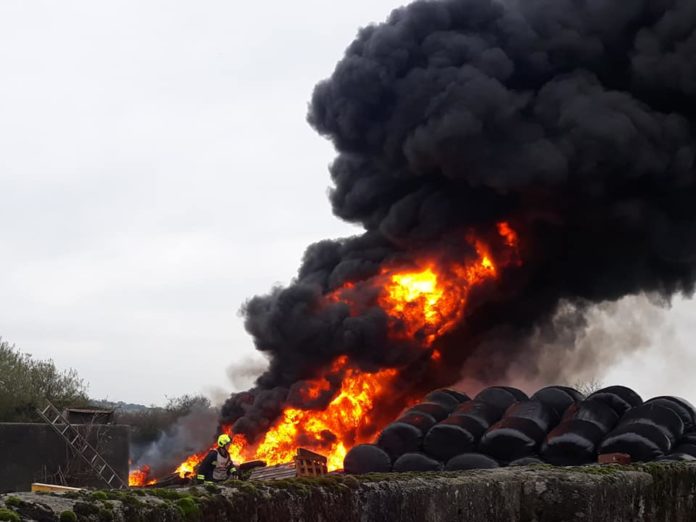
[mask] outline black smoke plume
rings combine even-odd
[[[330,169],[333,185],[330,196],[336,216],[364,227],[364,235],[310,245],[293,284],[252,299],[245,305],[246,327],[259,350],[268,356],[271,365],[249,392],[233,395],[223,409],[222,421],[252,439],[266,430],[302,380],[315,376],[340,354],[348,354],[353,364],[364,369],[408,366],[411,376],[403,385],[413,389],[451,384],[463,376],[489,383],[501,378],[513,363],[531,374],[540,372],[538,355],[531,339],[540,332],[551,336],[560,303],[576,311],[564,321],[564,332],[582,324],[587,306],[645,292],[666,299],[677,292],[692,294],[696,272],[696,3],[692,0],[449,0],[420,1],[394,11],[385,23],[362,28],[329,79],[318,84],[313,95],[308,118],[314,128],[333,142],[338,154]],[[356,317],[340,302],[326,306],[321,297],[344,284],[374,276],[385,263],[403,263],[423,252],[436,251],[463,258],[471,254],[456,238],[461,230],[475,229],[485,236],[504,219],[519,233],[523,265],[506,270],[494,287],[484,289],[470,304],[461,325],[438,342],[448,371],[434,371],[410,344],[395,349],[387,337],[385,313],[374,306]],[[544,356],[564,358],[562,351]]]

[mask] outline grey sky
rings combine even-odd
[[[255,3],[232,1],[46,1],[6,0],[0,3],[0,221],[0,335],[38,357],[52,357],[61,367],[74,367],[89,383],[92,396],[147,403],[188,392],[232,389],[225,368],[254,354],[237,312],[245,299],[293,276],[305,247],[312,241],[354,233],[356,229],[332,217],[326,195],[332,147],[305,124],[306,108],[314,83],[328,76],[358,27],[384,18],[401,1],[376,0],[328,1],[308,0]],[[644,394],[673,393],[696,398],[696,385],[691,382],[694,303],[680,301],[670,312],[653,309],[646,312],[654,321],[645,344],[673,346],[670,351],[651,349],[624,358],[606,378],[635,386]]]

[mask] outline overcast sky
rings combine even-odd
[[[328,76],[359,27],[383,19],[399,0],[196,1],[47,1],[3,0],[0,4],[0,292],[0,336],[39,358],[53,358],[60,367],[74,367],[89,383],[92,397],[143,403],[164,403],[165,396],[235,389],[227,375],[227,366],[255,355],[237,312],[246,298],[291,280],[306,245],[319,239],[353,234],[359,230],[332,217],[326,194],[332,149],[304,120],[313,84]],[[634,315],[632,302],[625,303],[616,318],[636,329],[651,324],[641,342],[651,347],[622,358],[603,379],[632,385],[644,394],[674,393],[696,398],[691,369],[695,361],[694,303],[678,300],[673,310],[648,309]]]

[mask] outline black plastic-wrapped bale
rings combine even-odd
[[[442,471],[444,467],[442,463],[422,453],[409,453],[403,455],[397,459],[393,466],[393,471],[398,472],[414,472],[437,471]]]
[[[392,465],[389,455],[383,450],[375,445],[367,444],[363,444],[354,447],[348,452],[344,459],[344,469],[346,473],[353,474],[360,474],[391,471]]]
[[[482,452],[500,461],[508,462],[535,454],[546,434],[535,422],[528,419],[512,417],[507,417],[493,425],[482,437],[478,449]]]
[[[686,443],[681,443],[672,449],[672,453],[681,453],[690,455],[696,458],[696,444]]]
[[[466,402],[471,400],[471,398],[465,393],[449,388],[444,388],[439,391],[442,391],[454,397],[460,403]]]
[[[658,427],[666,435],[670,442],[670,448],[678,442],[682,438],[684,430],[683,422],[678,414],[674,410],[657,403],[648,403],[630,410],[621,418],[619,425],[623,426],[631,424],[649,424]]]
[[[384,429],[378,438],[377,445],[388,454],[392,461],[396,461],[402,454],[420,451],[423,437],[423,432],[414,425],[398,422],[389,425]]]
[[[531,398],[533,400],[539,401],[546,405],[555,411],[558,417],[562,417],[566,410],[577,401],[575,396],[562,387],[556,386],[550,386],[542,389],[533,394]]]
[[[467,453],[453,457],[446,463],[445,470],[448,471],[457,471],[481,469],[492,469],[500,467],[497,461],[486,455],[479,453]]]
[[[600,445],[599,450],[599,454],[616,453],[624,453],[630,455],[633,461],[640,461],[644,462],[651,461],[663,456],[669,452],[670,448],[670,443],[668,438],[662,430],[656,426],[648,424],[630,424],[620,426],[608,434]]]
[[[450,410],[442,405],[434,402],[421,402],[411,407],[402,414],[404,415],[415,412],[425,413],[433,417],[438,423],[449,416]]]
[[[609,405],[602,401],[592,401],[586,400],[572,405],[567,409],[562,419],[562,422],[573,420],[580,420],[590,422],[594,424],[605,434],[612,430],[618,423],[619,419],[619,415]]]
[[[395,422],[405,423],[416,427],[423,433],[427,433],[437,422],[433,417],[427,414],[420,412],[415,412],[409,413],[397,419]]]
[[[624,415],[629,409],[642,405],[643,401],[639,395],[634,391],[624,386],[611,386],[598,390],[587,397],[587,401],[601,401],[613,408],[619,416]]]
[[[570,395],[573,398],[574,402],[580,402],[586,399],[585,395],[576,389],[571,387],[565,386],[555,386],[555,387],[564,391]]]
[[[682,398],[670,396],[659,396],[651,399],[644,404],[657,404],[671,409],[680,416],[684,425],[684,431],[689,432],[693,430],[696,425],[696,411],[690,402]]]
[[[475,400],[489,404],[497,408],[500,416],[514,403],[523,400],[527,399],[526,395],[522,392],[514,388],[497,386],[495,387],[490,387],[483,390],[475,397]]]
[[[586,420],[572,419],[563,422],[548,434],[541,448],[540,454],[545,461],[551,464],[562,466],[572,466],[596,462],[598,446],[601,442],[605,433],[595,424]]]
[[[554,409],[539,401],[535,400],[524,400],[516,403],[509,407],[505,414],[505,418],[510,417],[523,418],[528,419],[536,423],[542,431],[547,432],[558,424],[560,420],[560,418]]]
[[[537,465],[541,465],[545,463],[541,459],[537,457],[532,456],[530,457],[526,457],[512,461],[507,465],[510,467],[519,467]]]
[[[429,432],[425,435],[423,442],[423,448],[426,454],[441,461],[445,461],[459,454],[467,452],[473,451],[485,430],[478,421],[470,417],[453,415],[431,428]]]
[[[436,390],[431,392],[424,397],[424,402],[430,402],[438,404],[442,406],[449,412],[453,411],[457,407],[460,405],[461,401],[457,400],[454,396],[448,393],[443,390]]]
[[[517,388],[508,386],[499,386],[499,388],[503,389],[511,393],[515,397],[517,401],[521,401],[528,400],[529,398],[527,394],[521,390]]]
[[[682,443],[695,444],[696,446],[696,432],[692,431],[691,431],[684,433],[680,442]]]
[[[696,462],[696,458],[689,454],[681,453],[677,453],[673,452],[668,455],[661,457],[656,460],[659,462],[688,462],[692,463]]]
[[[486,430],[501,418],[503,412],[497,407],[487,403],[477,400],[462,403],[452,414],[452,416],[464,416],[469,417],[477,421]]]

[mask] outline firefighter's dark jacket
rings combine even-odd
[[[215,468],[218,452],[219,451],[226,451],[224,450],[220,450],[212,449],[206,456],[200,464],[197,471],[197,475],[203,475],[206,481],[213,481],[213,472]]]

